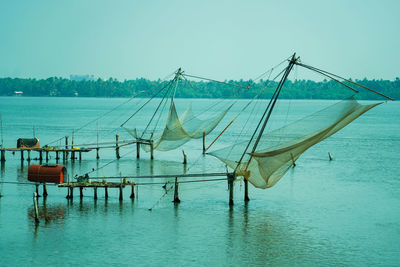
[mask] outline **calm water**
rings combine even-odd
[[[130,189],[125,188],[123,202],[118,201],[118,191],[109,189],[110,198],[106,202],[101,189],[98,201],[93,201],[93,190],[84,190],[84,198],[80,202],[77,190],[73,202],[65,200],[66,189],[49,186],[47,200],[39,199],[40,224],[35,227],[32,201],[33,185],[0,184],[2,196],[0,200],[0,266],[79,265],[147,266],[236,265],[280,266],[309,265],[362,266],[368,265],[395,266],[400,263],[400,184],[398,167],[400,158],[400,103],[389,103],[378,106],[329,139],[307,151],[275,187],[265,190],[256,189],[250,186],[250,202],[246,206],[243,201],[243,187],[240,181],[235,184],[235,206],[229,209],[226,181],[216,182],[181,184],[180,198],[182,202],[177,206],[172,203],[173,191],[166,193],[161,185],[139,186],[137,197],[133,202],[129,197]],[[122,99],[48,98],[28,98],[0,97],[0,109],[3,119],[4,143],[6,147],[15,147],[17,138],[33,136],[33,127],[43,146],[65,135],[72,137],[72,129],[76,129],[127,100]],[[135,161],[135,148],[127,146],[121,150],[122,159],[100,168],[116,158],[114,150],[100,150],[100,160],[95,160],[95,151],[85,154],[82,161],[60,163],[66,165],[70,175],[83,174],[95,168],[92,176],[183,173],[181,149],[168,153],[155,151],[155,160],[151,162],[148,154],[142,151],[142,160]],[[145,100],[135,100],[73,134],[75,144],[114,141],[117,131],[124,140],[130,137],[117,127]],[[330,104],[333,101],[282,101],[275,114],[270,129],[292,121]],[[223,172],[225,168],[217,159],[201,155],[201,141],[192,141],[183,147],[188,155],[187,172]],[[7,152],[7,162],[1,166],[1,181],[25,182],[29,162],[20,163],[19,156]],[[239,134],[249,135],[257,120],[248,118],[251,110],[244,112],[238,121],[216,144],[214,148],[222,147],[240,140]],[[176,104],[180,114],[191,101],[195,112],[206,116],[232,102],[228,101],[221,103],[217,100],[178,100]],[[156,103],[128,122],[126,126],[144,128]],[[241,100],[232,108],[219,129],[223,128],[247,101]],[[255,112],[260,111],[264,103],[260,101],[251,106]],[[217,131],[207,138],[208,143],[217,135]],[[335,157],[333,161],[328,161],[328,151]]]

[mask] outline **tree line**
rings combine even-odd
[[[14,96],[16,91],[23,92],[22,96],[35,96],[40,97],[44,96],[63,97],[131,97],[137,95],[140,97],[148,97],[152,96],[164,86],[168,83],[160,80],[150,80],[142,78],[121,81],[111,78],[107,80],[98,79],[96,80],[76,81],[58,77],[51,77],[46,79],[0,78],[0,96]],[[254,98],[257,94],[259,98],[270,98],[278,82],[263,80],[255,82],[251,80],[241,80],[237,81],[231,80],[224,82],[235,86],[209,81],[189,81],[181,80],[175,96],[181,98]],[[309,80],[287,80],[280,96],[285,99],[342,99],[353,94],[348,88],[332,80],[315,81]],[[356,80],[354,81],[396,99],[400,99],[400,78],[393,80]],[[359,88],[360,93],[356,94],[358,99],[374,100],[382,98],[375,94],[371,93],[364,89]]]

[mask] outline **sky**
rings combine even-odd
[[[120,80],[142,78],[152,79],[164,78],[181,66],[186,73],[222,80],[228,79],[249,79],[257,76],[296,52],[303,62],[343,76],[358,79],[394,79],[399,76],[400,49],[400,0],[309,0],[295,1],[249,0],[245,1],[199,0],[153,0],[108,1],[104,0],[68,0],[63,1],[45,0],[0,0],[0,77],[43,78],[55,76],[68,78],[70,74],[88,74],[104,79],[112,77]],[[297,79],[322,79],[300,68],[295,73]]]

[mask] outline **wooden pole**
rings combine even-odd
[[[70,199],[73,199],[73,191],[74,187],[70,187]]]
[[[30,155],[31,153],[30,154],[31,150],[28,150],[27,162],[28,161],[32,160],[31,159]]]
[[[43,197],[47,197],[48,196],[46,183],[43,183]]]
[[[21,150],[21,161],[25,160],[24,159],[24,150]]]
[[[119,148],[120,150],[119,145],[119,136],[120,135],[116,134],[116,158],[119,159],[120,157]]]
[[[228,181],[229,197],[229,204],[231,207],[234,203],[233,198],[234,180],[234,175],[232,174],[227,174]]]
[[[35,184],[37,197],[40,197],[39,192],[39,184]]]
[[[38,205],[37,198],[38,196],[36,192],[34,192],[33,195],[34,210],[35,220],[36,223],[39,223],[39,218]]]
[[[97,159],[101,158],[99,156],[99,149],[97,146],[96,151],[96,159]]]
[[[130,198],[133,199],[135,198],[135,194],[134,190],[135,188],[135,184],[132,184],[131,187],[131,193]]]
[[[119,191],[119,200],[122,201],[123,199],[123,189],[122,184],[120,184]]]
[[[66,136],[65,137],[65,149],[68,149],[68,138],[70,137]],[[68,158],[68,153],[66,150],[64,154],[65,154],[65,155],[64,159],[67,160]]]
[[[75,151],[72,151],[71,154],[71,160],[74,161],[75,159]]]
[[[136,143],[137,155],[138,160],[140,157],[140,144],[138,140],[136,140]]]
[[[82,159],[82,153],[83,152],[79,151],[79,161],[83,160]]]
[[[70,199],[70,187],[67,187],[67,194],[66,199]]]
[[[5,158],[5,150],[1,150],[1,162],[5,162],[6,161]]]
[[[39,152],[39,158],[40,164],[43,160],[43,153],[41,149]]]
[[[206,150],[206,134],[207,133],[203,132],[203,154],[205,154]]]
[[[154,158],[154,145],[153,140],[150,140],[150,151],[151,155],[150,153],[150,159],[153,160]]]
[[[186,166],[187,162],[187,157],[184,151],[185,150],[182,150],[183,156],[183,164],[185,164]]]
[[[248,181],[245,177],[244,179],[244,186],[245,184],[244,193],[244,201],[246,202],[250,200],[248,194]]]
[[[80,193],[80,199],[84,198],[83,197],[83,187],[79,187]]]
[[[108,187],[107,186],[103,187],[105,188],[105,198],[107,201],[108,197]]]
[[[329,160],[331,161],[333,159],[330,152],[328,152]]]
[[[177,180],[179,178],[175,177],[174,193],[174,198],[173,202],[176,203],[180,203],[179,194],[178,196],[179,190],[179,184]]]
[[[94,191],[94,199],[97,200],[98,198],[97,191],[97,187],[93,187]]]
[[[60,160],[59,159],[59,151],[56,151],[56,161]]]
[[[46,162],[48,162],[49,158],[49,153],[46,149],[45,153],[46,155]]]

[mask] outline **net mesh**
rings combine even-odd
[[[148,139],[153,140],[153,149],[160,151],[167,151],[175,149],[181,146],[192,139],[197,139],[202,138],[203,134],[207,135],[208,134],[215,129],[215,128],[224,117],[230,109],[232,105],[225,110],[213,117],[204,120],[198,119],[194,114],[190,105],[180,117],[179,117],[177,113],[174,101],[172,100],[165,128],[162,131],[144,135],[144,139]],[[135,138],[139,138],[136,129],[132,130],[125,128],[129,134]],[[141,146],[145,151],[149,151],[151,147],[144,145],[146,146]]]
[[[278,129],[262,135],[254,153],[247,153],[238,166],[239,161],[248,143],[249,142],[245,142],[214,151],[208,154],[215,156],[231,168],[236,170],[236,176],[242,176],[258,188],[269,188],[276,184],[293,164],[307,149],[335,133],[372,108],[382,103],[366,105],[359,104],[354,97],[350,97],[304,118],[295,122]],[[256,141],[252,141],[249,147],[251,149]]]

